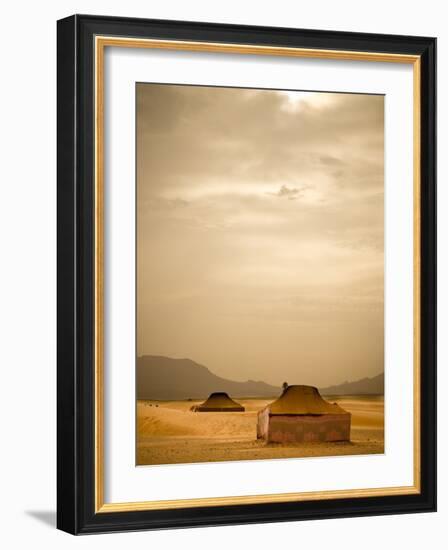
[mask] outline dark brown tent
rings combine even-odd
[[[223,392],[215,392],[210,395],[206,401],[199,405],[193,406],[190,410],[197,412],[244,412],[245,408],[235,401],[230,398],[227,393]]]
[[[350,440],[350,434],[351,414],[340,407],[336,404],[332,404],[326,401],[321,397],[317,388],[310,386],[294,385],[286,388],[280,397],[258,413],[257,432],[257,437],[262,438],[269,442],[287,443],[321,441],[345,441]]]

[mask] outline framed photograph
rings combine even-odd
[[[58,23],[58,527],[72,534],[435,511],[436,505],[436,425],[435,38],[75,15]]]

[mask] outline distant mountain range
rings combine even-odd
[[[212,392],[223,391],[234,397],[274,397],[280,394],[281,388],[259,381],[249,380],[245,382],[239,382],[225,379],[215,375],[208,368],[189,359],[177,359],[160,356],[147,355],[138,358],[136,375],[137,383],[137,399],[155,399],[166,400],[199,399],[208,397]],[[320,393],[337,395],[346,394],[364,394],[383,393],[384,383],[384,375],[382,374],[374,378],[367,378],[354,382],[346,382],[340,385],[322,389]]]
[[[245,382],[236,382],[219,377],[212,373],[208,368],[189,359],[176,359],[160,356],[142,356],[137,359],[137,399],[149,399],[176,400],[192,398],[207,398],[210,393],[220,391],[226,392],[233,397],[241,397],[276,396],[280,392],[279,388],[260,381],[249,380]]]
[[[377,394],[379,395],[384,394],[384,373],[383,373],[371,378],[365,378],[352,382],[345,382],[341,384],[319,389],[320,393],[326,395],[350,395],[373,394]]]

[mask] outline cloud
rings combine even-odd
[[[302,103],[293,113],[284,111],[280,107],[289,100],[276,92],[256,92],[248,90],[186,86],[140,85],[138,87],[138,109],[142,114],[138,120],[139,139],[138,144],[138,168],[151,175],[152,187],[162,186],[182,196],[182,189],[191,186],[192,177],[199,183],[203,180],[211,182],[221,179],[225,173],[229,188],[245,182],[249,185],[256,181],[273,185],[280,179],[286,182],[302,177],[309,181],[319,174],[325,175],[335,171],[341,162],[346,166],[354,162],[381,162],[383,151],[383,97],[326,93],[330,98],[324,106],[314,107],[311,99]],[[354,182],[347,171],[345,186],[350,186]]]
[[[140,204],[147,207],[155,209],[165,209],[169,210],[179,208],[183,208],[189,206],[189,202],[183,199],[178,197],[172,198],[166,198],[159,196],[155,196],[151,198],[145,203],[143,200]]]
[[[283,378],[295,379],[296,370],[310,362],[316,384],[328,385],[341,379],[375,375],[383,358],[384,184],[384,97],[380,96],[329,93],[324,102],[318,93],[302,94],[293,109],[285,107],[289,97],[274,91],[174,85],[137,84],[137,253],[138,271],[137,308],[139,353],[151,353],[152,348],[168,348],[211,366],[223,376],[270,379],[273,361],[284,369]]]
[[[288,199],[289,200],[294,200],[296,199],[304,193],[305,187],[300,188],[302,189],[294,188],[290,188],[285,185],[282,185],[278,191],[269,193],[267,194],[282,198],[284,197]]]

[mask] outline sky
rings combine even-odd
[[[308,384],[322,387],[381,373],[384,367],[383,279],[384,197],[384,96],[373,95],[302,92],[153,84],[137,83],[137,353],[191,359],[208,367],[214,374],[235,380],[261,380],[273,384]]]

